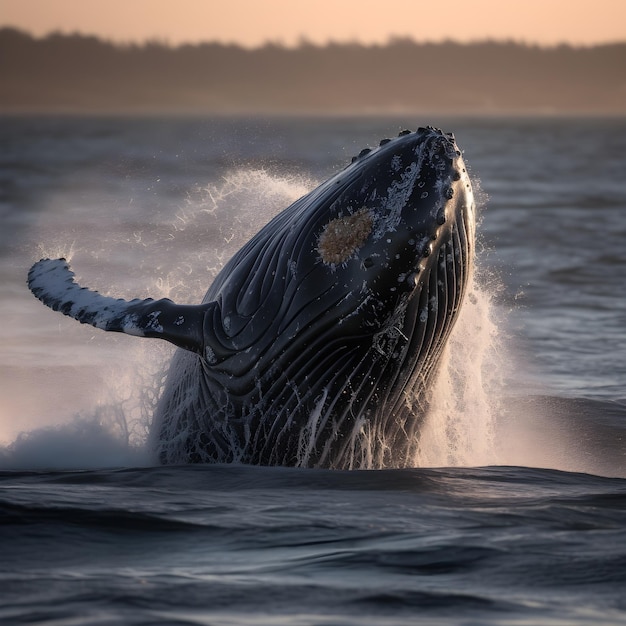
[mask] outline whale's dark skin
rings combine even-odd
[[[177,305],[168,300],[115,300],[77,286],[65,260],[42,260],[31,268],[28,285],[36,296],[54,309],[105,330],[165,339],[182,348],[173,358],[165,389],[153,420],[152,444],[163,463],[226,462],[341,468],[411,466],[417,448],[419,428],[428,406],[428,393],[442,351],[459,311],[472,269],[475,222],[475,209],[470,180],[453,136],[429,127],[381,142],[378,148],[363,150],[348,167],[284,210],[235,254],[218,275],[200,305]]]

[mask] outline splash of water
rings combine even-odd
[[[147,226],[129,238],[119,234],[109,242],[115,248],[140,245],[143,258],[138,278],[152,283],[148,296],[167,297],[179,302],[199,302],[209,284],[228,258],[277,213],[311,188],[314,181],[292,177],[276,177],[262,170],[237,170],[220,181],[195,190],[173,218]],[[501,369],[497,361],[498,329],[488,285],[479,279],[474,279],[443,358],[433,393],[430,413],[416,445],[415,466],[483,465],[495,462],[494,423],[498,411],[497,374]],[[109,335],[96,343],[119,341],[117,365],[102,373],[104,383],[92,409],[60,427],[43,429],[22,435],[13,444],[12,451],[25,460],[39,458],[38,465],[52,464],[56,456],[67,467],[117,465],[124,459],[138,459],[136,452],[142,450],[143,458],[153,461],[146,453],[151,418],[159,398],[172,349],[163,343],[138,341],[128,338],[113,338]],[[135,285],[121,286],[111,285],[111,294],[133,297]],[[62,250],[65,254],[86,253],[75,240],[71,247]],[[376,456],[364,449],[362,463]],[[102,454],[95,455],[89,451],[98,446]]]
[[[606,445],[599,452],[591,444],[605,434],[598,432],[596,408],[558,401],[549,391],[525,380],[531,369],[505,332],[504,310],[494,302],[499,283],[480,270],[473,280],[443,358],[432,394],[432,406],[415,447],[414,466],[465,466],[495,464],[523,465],[624,476],[623,451],[618,446],[607,460]],[[102,333],[35,308],[28,313],[29,341],[45,347],[23,362],[26,374],[15,377],[16,397],[34,400],[2,406],[4,423],[19,424],[22,417],[30,429],[0,451],[0,467],[104,467],[153,463],[145,444],[173,348],[168,345]],[[175,216],[154,214],[149,207],[135,207],[127,223],[125,205],[116,219],[109,210],[100,212],[101,227],[66,216],[60,219],[61,205],[40,215],[40,256],[74,258],[75,269],[85,274],[78,280],[107,294],[125,297],[168,297],[180,302],[198,302],[224,262],[273,216],[316,184],[302,177],[275,176],[263,170],[234,170],[218,182],[193,189]],[[373,465],[374,458],[364,446],[359,465]],[[41,399],[32,398],[32,378],[36,379]],[[572,427],[572,418],[579,418],[578,430]]]
[[[443,357],[437,380],[432,395],[431,409],[415,447],[417,451],[414,462],[416,466],[488,465],[497,462],[495,431],[497,418],[500,413],[506,359],[503,353],[502,337],[493,298],[498,283],[486,272],[475,272],[458,320]],[[213,233],[215,248],[204,246],[203,258],[185,261],[186,286],[187,290],[196,270],[190,269],[195,265],[203,266],[214,276],[229,257],[272,216],[307,191],[311,183],[305,180],[273,177],[263,171],[237,171],[218,184],[208,185],[182,209],[177,218],[175,235],[186,237],[186,233]],[[367,459],[373,462],[375,456],[370,449],[368,454],[364,446],[361,466],[368,466]],[[314,428],[316,416],[312,415],[309,424],[303,428],[303,434]]]
[[[174,221],[167,224],[167,238],[171,243],[170,269],[158,277],[157,284],[161,296],[170,298],[178,302],[192,301],[199,302],[207,288],[225,263],[240,248],[274,216],[315,186],[315,181],[299,176],[274,176],[265,170],[249,169],[231,171],[218,183],[212,183],[196,189],[189,196],[185,205],[178,209]]]
[[[419,446],[415,461],[415,466],[466,466],[489,465],[497,462],[496,425],[498,417],[501,413],[506,361],[503,349],[503,339],[493,300],[493,285],[476,271],[472,279],[460,314],[443,355],[432,392],[430,410],[420,433]]]

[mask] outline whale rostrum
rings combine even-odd
[[[161,463],[233,462],[342,468],[411,466],[419,443],[419,429],[428,409],[428,394],[445,344],[459,312],[472,270],[475,232],[475,208],[471,183],[454,136],[429,127],[381,141],[378,147],[364,149],[351,164],[277,215],[229,260],[213,282],[200,305],[179,305],[167,299],[121,301],[78,286],[66,260],[41,260],[30,269],[28,281],[33,294],[51,308],[100,329],[166,340],[178,346],[153,420],[151,441]]]

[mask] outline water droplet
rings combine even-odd
[[[414,288],[417,287],[418,283],[418,277],[419,267],[416,272],[410,274],[406,279],[406,281],[410,288]]]

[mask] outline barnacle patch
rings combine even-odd
[[[340,217],[330,221],[325,227],[319,239],[317,249],[323,262],[329,264],[339,264],[351,257],[364,243],[372,230],[373,222],[369,209],[363,208],[351,215],[344,217]]]

